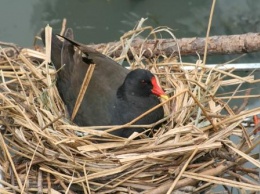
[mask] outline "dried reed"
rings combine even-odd
[[[99,126],[79,127],[72,124],[66,116],[65,107],[55,86],[55,79],[56,71],[48,62],[49,54],[24,48],[18,57],[11,58],[5,55],[4,48],[0,50],[3,59],[1,63],[0,106],[1,128],[0,141],[0,170],[2,177],[0,181],[0,193],[33,193],[37,192],[46,193],[110,193],[114,192],[123,193],[167,193],[185,186],[195,186],[195,193],[212,187],[216,184],[238,188],[243,190],[260,191],[259,180],[257,176],[257,169],[260,165],[257,159],[258,155],[252,153],[252,149],[259,144],[259,135],[253,135],[250,130],[241,124],[244,118],[259,114],[260,108],[255,108],[241,111],[237,113],[230,108],[227,101],[237,98],[236,92],[217,95],[219,88],[228,85],[239,85],[243,83],[252,83],[260,80],[254,80],[253,76],[241,77],[233,74],[231,69],[227,70],[221,70],[217,67],[213,68],[206,66],[199,59],[196,64],[180,62],[173,58],[165,58],[163,54],[157,59],[144,59],[141,53],[136,53],[131,47],[131,41],[138,35],[145,31],[150,30],[150,37],[154,38],[163,31],[170,32],[169,29],[153,29],[149,27],[142,28],[140,23],[137,28],[121,38],[121,45],[125,50],[120,58],[115,60],[127,60],[132,68],[143,68],[150,69],[158,78],[162,86],[171,98],[161,103],[165,107],[166,118],[159,122],[164,122],[161,128],[154,132],[152,137],[148,138],[145,134],[135,134],[128,139],[112,136],[108,132],[123,126]],[[131,62],[126,55],[129,48],[133,53],[135,60]],[[108,55],[115,49],[108,46],[104,52]],[[254,167],[248,168],[243,165],[249,161]],[[193,70],[185,70],[185,66],[194,66]],[[249,94],[244,96],[240,94],[240,97],[247,99],[251,97]],[[151,131],[152,125],[146,125],[147,131]],[[133,122],[125,124],[131,128]],[[237,136],[236,140],[230,136]],[[134,141],[137,136],[141,137]]]

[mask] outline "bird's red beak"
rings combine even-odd
[[[168,97],[159,85],[155,77],[152,77],[151,82],[153,86],[152,90],[151,90],[153,94],[154,94],[163,98],[167,100],[168,98]]]

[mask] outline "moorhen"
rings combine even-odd
[[[71,115],[79,92],[86,73],[90,64],[96,64],[95,68],[85,95],[75,118],[73,121],[80,126],[122,125],[128,122],[160,103],[158,96],[164,95],[163,90],[159,87],[153,74],[149,70],[138,69],[131,71],[128,70],[108,57],[93,49],[73,40],[73,33],[71,29],[68,29],[64,37],[64,41],[62,41],[52,34],[51,47],[51,59],[55,67],[58,71],[56,84],[61,97],[67,107],[69,114]],[[155,110],[138,121],[134,124],[151,124],[161,119],[164,115],[163,108],[161,107]],[[124,137],[129,137],[135,131],[140,132],[144,130],[140,128],[126,128],[112,132],[112,134]],[[44,30],[41,34],[43,42],[45,42],[45,33]],[[75,51],[74,46],[78,48],[81,52]]]
[[[75,50],[73,44],[67,41],[62,41],[52,34],[51,45],[51,60],[57,71],[57,80],[56,85],[62,99],[67,107],[70,117],[71,115],[84,78],[90,64],[96,64],[93,74],[86,92],[76,116],[73,121],[80,126],[96,126],[107,125],[111,123],[111,115],[109,111],[111,108],[111,102],[113,101],[116,94],[116,90],[123,82],[129,70],[123,67],[111,59],[89,47],[85,47],[84,53],[88,53],[84,56]],[[66,30],[65,36],[71,38],[73,37],[73,32],[70,28]],[[43,30],[41,34],[42,39],[45,44],[45,31]]]
[[[127,123],[131,121],[142,114],[160,103],[160,101],[157,96],[164,96],[164,92],[158,85],[155,77],[150,71],[142,69],[137,69],[130,72],[126,77],[124,82],[117,91],[117,95],[113,104],[112,115],[112,125],[119,125]],[[150,124],[155,122],[163,118],[164,114],[163,108],[160,107],[134,123],[139,125],[146,124]],[[141,132],[145,129],[139,128],[123,128],[112,132],[112,134],[123,137],[129,137],[134,131]]]

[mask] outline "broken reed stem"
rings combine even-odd
[[[40,144],[40,143],[39,141],[35,149],[33,154],[28,168],[27,169],[27,170],[23,186],[21,190],[21,193],[23,193],[26,186],[27,181],[29,181],[28,178],[30,171],[31,168],[35,157],[36,152]]]
[[[188,165],[194,157],[198,150],[198,148],[196,148],[193,152],[189,158],[186,162],[184,166],[182,168],[180,172],[173,182],[173,183],[167,192],[167,194],[171,194],[174,188],[179,180],[186,169]]]
[[[0,178],[0,183],[5,186],[13,190],[13,193],[10,193],[11,194],[13,194],[15,191],[21,193],[21,191],[18,187],[17,189],[17,186],[14,186],[14,185],[4,181],[1,179]],[[9,194],[9,191],[8,193],[5,189],[0,188],[0,193],[2,194],[3,191],[3,193],[4,194],[4,192],[5,192]]]
[[[15,176],[16,177],[19,188],[22,189],[23,187],[21,180],[16,170],[16,168],[14,162],[10,153],[7,148],[2,135],[0,132],[0,139],[1,147],[3,148],[4,152],[7,156],[8,160],[10,163]]]
[[[59,34],[63,36],[65,32],[66,28],[67,20],[65,17],[62,21],[62,27],[60,32],[61,33]]]
[[[73,121],[75,117],[80,106],[83,99],[88,86],[92,76],[93,72],[94,72],[95,64],[90,64],[90,65],[84,78],[83,82],[81,86],[80,91],[77,98],[72,114],[71,119]]]
[[[258,185],[256,185],[245,183],[235,181],[223,178],[215,177],[216,176],[206,175],[201,173],[201,174],[189,172],[184,172],[183,176],[187,178],[197,179],[197,180],[209,182],[211,183],[224,185],[232,187],[237,188],[254,191],[260,191],[260,186]]]
[[[65,115],[60,115],[60,116],[56,118],[52,121],[47,124],[43,127],[42,126],[41,131],[44,131],[47,127],[51,125],[63,117]]]
[[[91,193],[89,184],[88,177],[86,169],[86,163],[85,161],[83,168],[84,175],[85,177],[85,181],[87,186],[87,190],[89,194]],[[85,193],[87,193],[86,191]],[[85,188],[84,187],[84,189],[85,189]]]
[[[192,93],[193,92],[188,91],[188,92],[190,95],[195,101],[200,108],[204,115],[208,120],[211,124],[214,130],[217,131],[217,129],[215,125],[212,121],[212,120],[208,115],[204,108],[198,100]]]
[[[206,175],[210,175],[212,176],[223,173],[228,169],[235,165],[234,163],[230,162],[226,162],[225,164],[221,164],[217,166],[214,168],[203,171],[199,173],[199,174]],[[187,185],[194,185],[200,180],[194,179],[196,178],[191,178],[186,175],[189,172],[184,172],[182,176],[186,178],[179,181],[175,187],[175,189],[178,189],[183,187]],[[168,190],[172,184],[172,182],[170,181],[168,181],[158,187],[154,188],[156,189],[150,190],[147,192],[150,194],[165,194]],[[198,173],[193,173],[197,175],[198,175]],[[189,173],[191,173],[190,171]]]
[[[108,132],[108,133],[113,131],[119,129],[127,127],[131,125],[142,118],[150,113],[156,109],[162,106],[168,102],[174,99],[178,96],[188,91],[189,90],[186,90],[182,91],[182,92],[175,95],[166,100],[167,101],[162,102],[159,104],[155,106],[139,116],[134,119],[130,122],[124,125],[119,125],[121,126],[114,127],[105,131],[107,132]]]
[[[260,169],[260,162],[254,159],[248,155],[237,149],[231,146],[226,144],[226,146],[227,146],[231,149],[236,153],[242,157],[243,158],[247,160],[251,163],[253,164]]]
[[[215,6],[216,0],[213,0],[211,9],[210,14],[210,15],[207,31],[205,45],[204,53],[203,64],[204,65],[206,64],[207,54],[208,43],[209,37],[211,26],[213,15],[215,8]]]

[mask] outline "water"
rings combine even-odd
[[[76,39],[82,42],[89,43],[101,43],[118,40],[123,33],[132,29],[141,17],[148,18],[146,25],[151,25],[154,27],[163,26],[167,26],[173,29],[177,38],[205,36],[208,23],[209,14],[212,1],[206,0],[188,0],[184,1],[168,0],[156,1],[158,0],[109,0],[105,1],[95,0],[76,0],[72,1],[66,0],[25,0],[21,1],[7,0],[0,0],[1,4],[0,9],[0,21],[1,25],[0,32],[0,40],[15,43],[19,45],[28,47],[32,45],[34,36],[38,33],[41,28],[48,24],[52,26],[57,33],[60,30],[62,18],[68,18],[67,26],[72,27],[74,30]],[[260,28],[260,11],[260,1],[250,0],[237,0],[235,1],[217,0],[212,25],[211,35],[223,35],[238,34],[250,32],[259,32]],[[208,63],[223,63],[237,56],[226,56],[216,57],[208,57]],[[259,52],[254,54],[250,54],[236,62],[257,62],[260,56]]]

